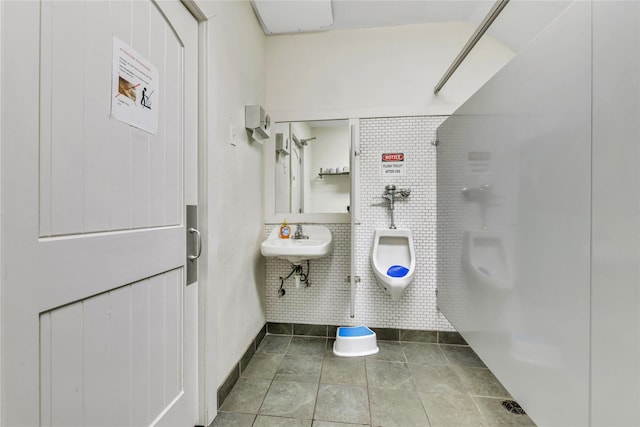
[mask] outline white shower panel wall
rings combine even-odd
[[[590,3],[577,2],[462,106],[438,131],[438,250],[439,308],[538,425],[588,425],[589,385],[590,180],[591,124],[590,86],[591,82]],[[464,238],[465,233],[477,233],[485,229],[510,257],[505,269],[509,278],[496,279],[497,273],[481,261],[487,250]],[[476,246],[463,248],[463,242]]]
[[[640,391],[639,252],[639,207],[640,67],[640,5],[636,2],[575,2],[438,129],[438,306],[538,426],[639,425],[638,405]]]

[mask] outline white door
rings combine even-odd
[[[3,2],[2,113],[2,235],[3,239],[2,328],[2,425],[92,425],[151,425],[193,426],[197,418],[196,338],[197,334],[197,284],[185,285],[185,204],[196,204],[197,72],[197,23],[179,1]],[[146,94],[148,102],[158,113],[158,132],[154,135],[111,117],[112,81],[114,36],[130,46],[159,69],[157,92]]]

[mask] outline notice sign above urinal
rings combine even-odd
[[[405,157],[403,153],[383,153],[381,156],[381,176],[405,176]]]

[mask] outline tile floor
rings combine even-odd
[[[378,341],[379,353],[369,357],[345,358],[333,356],[331,339],[277,335],[267,335],[223,404],[212,426],[219,427],[270,426],[285,427],[391,426],[395,427],[428,426],[532,426],[536,425],[525,415],[514,415],[504,409],[500,403],[510,395],[468,346],[382,341]]]

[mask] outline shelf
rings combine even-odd
[[[324,173],[324,172],[318,174],[321,179],[324,176],[332,176],[345,175],[349,175],[350,172],[344,172],[328,173]]]

